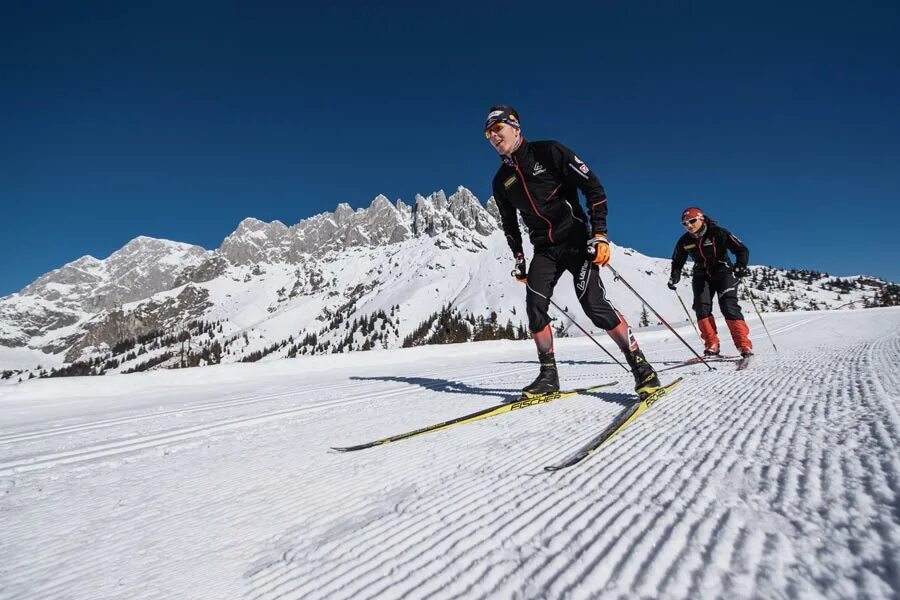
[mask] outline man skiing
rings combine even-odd
[[[604,189],[591,169],[567,147],[555,141],[527,142],[523,136],[518,113],[509,105],[491,107],[484,126],[485,136],[501,158],[501,164],[493,180],[493,195],[498,206],[504,231],[516,262],[512,274],[517,280],[527,284],[526,305],[530,330],[536,343],[540,366],[539,376],[523,390],[523,397],[533,397],[559,391],[559,381],[548,308],[553,289],[564,271],[572,273],[579,302],[591,322],[606,331],[623,352],[635,378],[635,390],[642,399],[661,388],[657,374],[646,360],[625,319],[608,301],[598,269],[611,260],[606,226],[607,200]],[[527,269],[517,214],[521,214],[534,248],[534,255]],[[578,195],[578,189],[585,195],[589,218],[584,213]]]
[[[681,221],[687,231],[676,243],[672,258],[671,271],[668,287],[674,291],[681,277],[681,272],[689,254],[694,262],[692,285],[694,296],[693,307],[697,317],[701,336],[705,346],[704,354],[708,356],[719,356],[720,348],[716,325],[712,313],[712,300],[714,295],[718,294],[719,305],[736,347],[743,357],[752,356],[752,344],[749,338],[749,329],[743,317],[738,301],[738,280],[748,275],[749,248],[727,230],[719,226],[697,207],[689,207],[682,212]],[[734,253],[736,260],[733,266],[728,255],[728,250]]]

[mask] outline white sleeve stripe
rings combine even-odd
[[[580,176],[585,179],[589,179],[590,178],[571,163],[567,163],[569,167],[573,169]]]

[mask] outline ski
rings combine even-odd
[[[546,466],[544,470],[553,472],[570,467],[580,462],[596,451],[604,444],[632,423],[641,414],[678,385],[684,378],[678,378],[667,385],[654,392],[645,398],[634,403],[619,414],[615,420],[606,429],[586,443],[574,453],[558,464]]]
[[[751,353],[750,355],[742,357],[737,361],[736,366],[736,371],[740,371],[745,369],[749,366],[752,355]]]
[[[469,423],[537,405],[551,402],[560,399],[588,393],[615,385],[618,381],[615,381],[594,386],[557,392],[534,397],[522,397],[515,401],[497,405],[453,419],[404,433],[362,444],[344,447],[332,447],[332,449],[341,452],[348,452],[361,450],[445,429],[450,427]]]

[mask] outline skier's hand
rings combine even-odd
[[[670,277],[669,282],[668,280],[667,287],[671,290],[676,290],[676,284],[680,281],[681,277],[681,272],[673,272]]]
[[[733,273],[736,278],[740,279],[749,276],[749,270],[746,266],[742,265],[736,265],[733,269]]]
[[[511,274],[519,283],[526,283],[527,281],[526,260],[523,254],[518,254],[515,258],[515,266],[511,273]]]
[[[610,254],[609,243],[605,234],[595,234],[594,237],[587,242],[587,254],[594,264],[601,266],[606,266],[610,261]]]

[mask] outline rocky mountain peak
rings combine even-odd
[[[482,235],[488,235],[497,228],[498,219],[494,219],[490,214],[481,204],[471,191],[460,185],[456,191],[448,200],[448,210],[467,230],[476,232]]]

